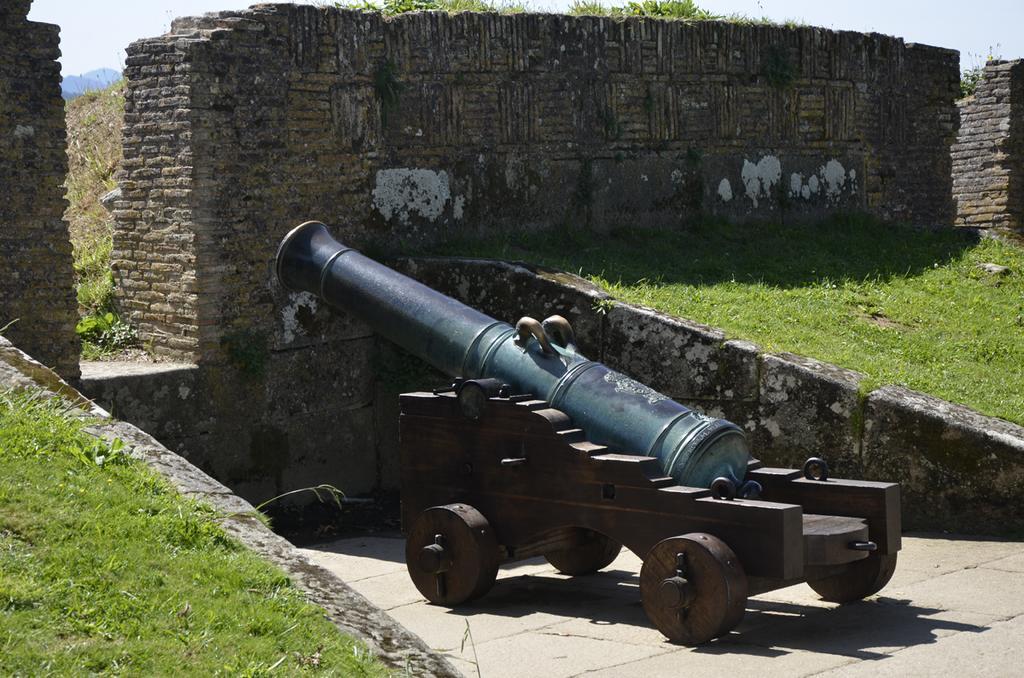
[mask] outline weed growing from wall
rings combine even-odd
[[[762,56],[762,73],[769,85],[778,89],[785,89],[790,87],[796,78],[797,72],[788,52],[783,46],[773,45],[766,48]]]
[[[258,377],[264,374],[269,354],[269,346],[266,334],[258,330],[250,329],[244,329],[225,334],[221,340],[221,345],[231,363],[244,373],[253,376]]]
[[[622,125],[615,116],[614,112],[609,109],[605,108],[598,111],[598,118],[604,132],[607,141],[616,141],[621,138],[623,131]]]
[[[373,79],[375,92],[380,102],[381,108],[382,125],[386,127],[389,114],[398,111],[400,96],[404,86],[398,78],[398,68],[391,60],[385,60],[375,71]]]

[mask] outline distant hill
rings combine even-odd
[[[80,75],[64,77],[62,83],[62,94],[65,100],[70,100],[89,91],[100,90],[121,79],[123,75],[120,71],[108,68],[101,68]]]

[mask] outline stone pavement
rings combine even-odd
[[[840,607],[819,600],[809,587],[800,585],[750,598],[744,621],[733,634],[696,649],[671,645],[649,624],[639,601],[639,559],[625,550],[609,568],[594,576],[573,578],[560,575],[541,558],[503,567],[496,585],[485,597],[456,611],[426,604],[404,571],[404,541],[397,536],[345,538],[302,551],[312,560],[329,569],[435,649],[444,652],[465,675],[487,678],[589,676],[766,676],[983,676],[991,678],[1024,674],[1024,543],[933,535],[906,536],[894,578],[880,594],[862,602]]]

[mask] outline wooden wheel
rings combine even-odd
[[[668,538],[652,547],[643,564],[640,576],[640,588],[643,606],[651,622],[671,641],[691,645],[701,644],[726,633],[739,624],[744,613],[747,596],[747,580],[738,558],[726,544],[712,535],[701,533],[692,533]]]
[[[495,582],[499,563],[499,549],[495,535],[486,519],[473,507],[463,504],[450,504],[426,509],[416,519],[407,536],[406,551],[407,568],[412,581],[423,596],[433,603],[454,606],[485,594]]]
[[[897,561],[897,553],[885,554],[872,553],[869,557],[849,563],[842,572],[825,578],[807,581],[808,585],[826,601],[838,603],[845,603],[862,599],[879,591],[888,583],[894,572]]]
[[[598,533],[587,530],[580,529],[585,535],[582,543],[563,550],[546,553],[544,558],[561,573],[574,576],[592,574],[602,569],[615,560],[621,549],[620,544]]]

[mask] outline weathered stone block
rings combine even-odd
[[[859,478],[862,474],[859,449],[861,400],[858,386],[863,374],[804,357],[784,353],[763,355],[761,364],[759,404],[755,415],[744,422],[735,422],[747,429],[754,456],[773,466],[800,467],[809,456],[823,457],[829,464],[833,476]]]
[[[1021,489],[1024,485],[1024,428],[999,419],[984,416],[968,408],[901,387],[887,386],[869,394],[864,421],[863,453],[865,472],[868,478],[898,481],[902,486],[905,527],[981,533],[1020,533],[1024,528],[1024,514],[1021,510]]]
[[[727,347],[722,331],[645,308],[616,302],[607,314],[603,351],[607,364],[673,398],[684,400],[751,400],[758,395],[756,350],[749,350],[752,345],[734,343]]]
[[[371,368],[375,355],[375,339],[371,337],[318,345],[299,350],[271,354],[264,369],[261,385],[269,421],[290,426],[292,418],[303,413],[318,413],[332,419],[343,416],[344,412],[364,407],[372,403],[375,377]]]
[[[131,422],[165,443],[212,430],[215,426],[216,410],[202,387],[202,376],[197,366],[177,363],[137,363],[116,361],[112,362],[82,362],[81,390],[116,417]]]
[[[287,447],[287,464],[283,466],[279,479],[279,492],[325,484],[333,485],[349,496],[360,496],[373,492],[378,486],[379,463],[377,456],[373,405],[347,411],[344,415],[345,426],[339,426],[338,419],[319,413],[298,416],[291,420],[284,440]]]

